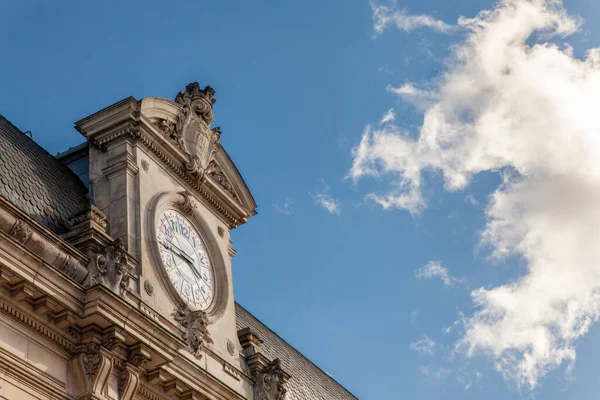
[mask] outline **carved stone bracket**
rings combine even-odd
[[[78,394],[78,398],[93,398],[102,395],[105,389],[113,367],[112,356],[110,351],[95,343],[91,343],[81,345],[76,348],[76,355],[74,361],[77,367],[75,371],[79,376],[77,381],[83,384]]]
[[[279,358],[271,361],[261,352],[260,346],[263,342],[257,334],[249,328],[245,328],[238,331],[238,336],[246,357],[246,362],[251,374],[255,378],[254,393],[255,400],[281,400],[285,399],[286,390],[284,386],[291,376],[283,370]]]
[[[149,351],[145,344],[140,343],[135,344],[129,347],[128,359],[128,363],[138,368],[143,368],[146,363],[151,360],[151,356]]]
[[[138,343],[129,347],[128,356],[127,361],[121,371],[119,378],[118,388],[120,397],[120,400],[133,400],[137,392],[139,386],[141,371],[145,363],[151,360],[150,352],[145,344]]]
[[[159,367],[147,372],[146,377],[147,382],[149,385],[161,387],[163,393],[170,397],[168,398],[176,398],[180,400],[205,400],[208,398],[201,394],[189,386],[188,384],[177,378],[163,368],[165,367]],[[140,394],[146,394],[146,398],[154,398],[148,395],[149,391],[140,385],[138,392]]]
[[[261,353],[260,345],[263,343],[263,340],[259,337],[257,333],[252,330],[248,327],[238,330],[238,338],[243,349],[246,357],[249,357],[255,354]]]
[[[120,375],[118,384],[119,398],[121,400],[133,400],[136,394],[139,385],[140,379],[140,372],[138,368],[128,363],[127,363],[122,370]]]
[[[148,346],[139,342],[128,346],[126,342],[127,337],[126,333],[121,327],[113,326],[103,329],[93,323],[84,327],[72,326],[69,330],[72,339],[80,344],[75,348],[73,361],[79,374],[77,378],[80,385],[78,399],[89,399],[102,398],[108,376],[115,369],[118,379],[119,400],[133,400],[138,388],[141,374],[144,369],[144,364],[152,358]]]
[[[280,361],[279,359],[275,359],[262,370],[256,374],[256,379],[254,389],[254,396],[255,400],[285,400],[286,390],[284,386],[290,376],[282,370]]]
[[[183,333],[182,337],[186,342],[188,346],[188,350],[197,358],[201,358],[201,353],[205,344],[213,344],[213,341],[208,330],[208,319],[206,313],[200,310],[192,311],[186,307],[175,309],[174,313],[172,314],[175,320],[183,329]]]

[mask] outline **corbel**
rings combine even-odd
[[[119,398],[121,400],[130,400],[134,399],[136,393],[139,385],[140,379],[140,372],[138,368],[129,363],[126,363],[123,368],[120,375],[118,384]]]
[[[75,373],[77,376],[77,381],[83,384],[80,388],[77,398],[89,398],[102,397],[108,382],[113,367],[112,354],[108,350],[96,343],[92,342],[93,343],[83,344],[76,348],[75,365]]]
[[[185,391],[183,392],[178,396],[179,400],[206,400],[206,397],[195,391],[190,389],[190,390]]]
[[[238,331],[238,337],[246,358],[246,362],[249,369],[254,380],[254,399],[279,400],[284,398],[286,393],[285,384],[291,377],[288,373],[283,370],[279,359],[270,360],[261,351],[260,346],[263,342],[255,331],[248,327]]]
[[[12,284],[18,282],[19,278],[16,274],[6,268],[1,268],[0,271],[0,285],[5,283]]]
[[[44,295],[33,301],[33,308],[34,312],[43,316],[55,312],[58,306],[58,303],[47,295]]]
[[[34,297],[37,290],[34,286],[29,283],[25,281],[15,284],[10,287],[10,294],[12,298],[18,302],[20,302],[28,298]]]
[[[65,329],[69,327],[74,323],[75,319],[75,314],[71,311],[67,309],[66,309],[54,314],[54,324],[55,324],[61,329]]]

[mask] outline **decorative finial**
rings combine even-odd
[[[186,105],[209,125],[214,121],[212,108],[217,99],[214,100],[215,90],[209,86],[207,86],[202,90],[198,82],[194,82],[187,85],[185,91],[179,93],[175,98],[175,102],[182,105]]]

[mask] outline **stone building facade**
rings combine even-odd
[[[256,205],[250,191],[220,141],[221,130],[211,126],[215,90],[192,83],[172,101],[159,98],[126,98],[76,123],[76,128],[86,139],[84,143],[54,157],[0,115],[0,399],[222,400],[226,399],[273,400],[352,399],[356,398],[234,301],[231,264],[234,253],[229,232],[255,215]]]

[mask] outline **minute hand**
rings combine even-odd
[[[194,260],[182,250],[171,241],[168,241],[171,247],[175,250],[176,250],[178,256],[179,256],[186,260],[188,263],[193,264],[194,264]]]

